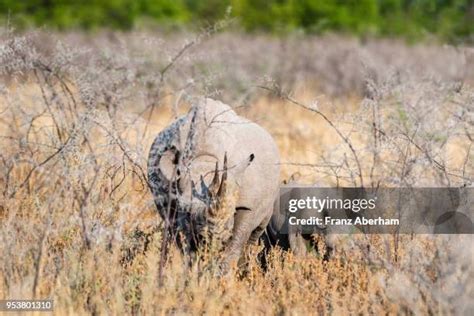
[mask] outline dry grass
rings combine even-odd
[[[316,254],[301,258],[273,249],[270,253],[267,272],[255,260],[259,246],[248,250],[249,265],[225,277],[216,277],[216,254],[213,248],[204,250],[190,266],[186,257],[173,247],[165,267],[163,281],[158,278],[161,239],[160,218],[156,213],[143,174],[148,147],[156,134],[179,112],[185,112],[192,96],[214,91],[212,74],[194,69],[195,87],[179,89],[192,62],[202,57],[196,52],[164,80],[157,75],[164,62],[148,58],[133,60],[132,55],[107,46],[101,50],[89,43],[90,52],[81,53],[62,45],[40,47],[26,39],[5,38],[1,51],[2,71],[5,78],[0,101],[0,253],[0,298],[54,298],[56,314],[98,313],[103,314],[319,314],[466,314],[473,309],[472,236],[373,236],[355,235],[339,236],[335,256],[327,263]],[[263,125],[276,138],[282,157],[282,180],[294,177],[301,183],[331,185],[360,185],[360,178],[368,185],[456,186],[472,182],[473,91],[468,78],[460,89],[451,79],[459,74],[455,68],[449,75],[422,79],[417,76],[381,72],[376,79],[366,76],[366,97],[358,92],[359,81],[351,70],[339,75],[344,88],[355,93],[328,93],[327,89],[337,91],[337,84],[331,77],[319,79],[318,90],[312,84],[317,78],[285,83],[293,89],[292,97],[308,104],[317,99],[318,107],[352,143],[361,165],[359,169],[348,147],[331,126],[317,114],[262,92],[243,96],[237,111]],[[445,52],[439,47],[415,47],[412,51],[422,56],[434,56],[432,67],[448,73],[436,60],[445,61]],[[337,62],[346,58],[337,51],[342,47],[358,45],[350,39],[321,39]],[[236,34],[218,37],[217,41],[228,42],[234,37],[251,50],[260,45],[273,48],[274,40],[240,38]],[[370,54],[383,58],[388,45],[407,56],[411,50],[400,43],[372,43]],[[250,77],[255,66],[246,54],[232,61],[241,65],[240,71]],[[139,40],[124,44],[130,35],[115,35],[127,51],[136,49]],[[223,59],[227,50],[220,52],[217,44],[211,42],[212,53]],[[267,85],[284,97],[289,96],[267,80]],[[238,100],[224,89],[222,99]],[[268,59],[276,58],[277,50],[270,49]],[[312,38],[303,47],[315,45]],[[299,49],[296,60],[306,53]],[[297,74],[299,67],[287,66]]]

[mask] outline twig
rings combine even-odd
[[[268,87],[260,85],[256,87],[275,93],[281,98],[301,107],[318,115],[324,119],[336,132],[339,136],[349,148],[354,158],[357,165],[359,175],[360,187],[364,187],[363,177],[361,165],[358,158],[357,154],[351,142],[335,125],[325,114],[318,110],[312,107],[306,105],[296,100],[286,93],[280,90],[276,90]]]

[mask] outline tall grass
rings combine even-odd
[[[301,258],[274,248],[269,254],[266,272],[256,260],[260,245],[247,250],[248,264],[226,277],[216,277],[216,249],[203,249],[193,262],[173,246],[161,281],[158,276],[162,232],[161,221],[154,208],[144,173],[148,147],[157,133],[179,114],[185,112],[195,96],[207,95],[231,102],[238,112],[264,126],[276,138],[282,157],[282,180],[289,179],[308,184],[386,186],[471,186],[473,171],[472,151],[474,102],[472,54],[468,48],[446,48],[434,46],[408,47],[396,42],[376,41],[363,44],[351,39],[334,37],[278,39],[225,33],[209,38],[209,32],[183,40],[140,33],[123,34],[113,33],[88,37],[78,34],[15,34],[4,32],[0,48],[0,147],[0,298],[54,298],[57,314],[108,313],[134,313],[293,314],[314,313],[467,314],[473,307],[472,236],[338,236],[335,256],[327,263],[316,253]]]

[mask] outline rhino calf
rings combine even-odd
[[[213,219],[222,211],[222,202],[231,194],[233,203],[227,204],[225,208],[231,207],[233,215],[229,217],[226,226],[229,237],[224,241],[224,252],[222,264],[225,268],[239,259],[246,244],[256,242],[264,231],[272,215],[274,201],[278,193],[279,183],[279,153],[273,138],[260,126],[236,114],[231,107],[220,102],[207,98],[199,100],[186,115],[178,119],[162,131],[155,139],[150,149],[148,161],[148,171],[149,183],[159,214],[170,223],[170,229],[184,237],[186,250],[195,251],[199,246],[205,231],[212,232]]]
[[[275,246],[279,246],[284,250],[290,251],[299,256],[305,256],[315,251],[322,256],[323,260],[328,260],[333,252],[335,241],[335,237],[331,230],[331,226],[313,226],[310,232],[297,225],[289,225],[288,216],[288,205],[282,204],[292,199],[298,200],[307,198],[298,187],[297,183],[291,181],[280,193],[281,195],[275,200],[273,214],[267,228],[263,239],[267,249]],[[323,220],[328,214],[326,208],[321,212],[317,212],[307,209],[303,209],[299,211],[298,217],[304,219],[318,217]],[[321,252],[316,241],[317,236],[321,237],[325,246],[325,253]],[[327,197],[325,190],[333,190],[326,188],[320,188],[320,198]]]

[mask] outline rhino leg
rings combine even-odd
[[[221,265],[222,272],[226,273],[232,265],[237,263],[241,255],[246,244],[247,244],[252,233],[255,230],[253,218],[254,214],[252,210],[245,209],[247,210],[240,210],[236,212],[234,222],[233,234],[226,247]]]
[[[269,216],[262,221],[262,223],[253,230],[249,238],[248,244],[256,244],[262,235],[265,231],[270,221],[272,213],[270,212]]]
[[[293,252],[295,254],[298,256],[304,256],[308,253],[306,244],[304,239],[300,232],[290,232],[288,237],[289,239],[290,248]]]
[[[252,245],[257,244],[258,241],[261,236],[265,230],[266,226],[261,224],[256,228],[253,230],[249,238],[248,243]]]
[[[326,251],[323,258],[324,261],[328,261],[331,257],[334,251],[335,245],[335,238],[337,238],[333,235],[326,235],[325,238]]]

